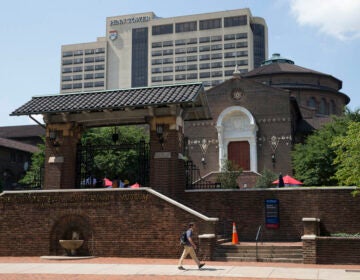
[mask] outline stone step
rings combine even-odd
[[[259,245],[258,247],[250,245],[232,244],[218,244],[214,256],[214,260],[231,261],[236,261],[251,262],[255,261],[262,262],[273,262],[302,263],[303,259],[302,246],[272,245],[264,245],[266,246]]]

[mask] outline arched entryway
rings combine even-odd
[[[254,117],[252,115],[248,110],[240,106],[232,106],[224,110],[219,116],[217,122],[217,126],[219,145],[219,166],[222,167],[225,160],[231,160],[241,167],[245,171],[250,171],[257,172],[257,160],[256,137],[257,128]]]

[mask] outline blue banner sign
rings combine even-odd
[[[275,228],[273,229],[279,228],[280,223],[279,214],[279,200],[277,199],[266,199],[265,202],[265,220],[266,228]]]

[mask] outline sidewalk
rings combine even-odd
[[[205,266],[199,271],[192,261],[187,259],[184,265],[186,271],[181,271],[177,269],[177,260],[159,259],[137,259],[115,258],[99,258],[76,260],[49,260],[36,257],[0,257],[0,279],[14,280],[21,279],[86,279],[90,280],[105,279],[199,279],[247,279],[256,280],[260,279],[277,280],[290,280],[294,279],[301,280],[312,280],[316,279],[327,280],[360,280],[360,265],[315,265],[272,263],[217,262],[207,262]]]

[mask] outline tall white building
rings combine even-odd
[[[114,89],[202,81],[206,88],[217,85],[232,75],[236,65],[240,71],[245,73],[260,65],[268,56],[267,27],[264,19],[252,16],[248,8],[228,11],[166,18],[159,18],[152,12],[136,14],[108,17],[106,21],[106,37],[99,38],[96,42],[67,45],[62,46],[61,81],[61,92],[88,91],[106,89]]]

